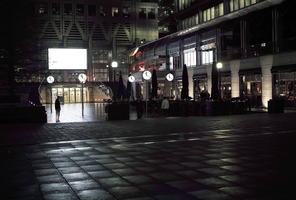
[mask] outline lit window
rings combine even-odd
[[[199,15],[197,13],[195,16],[195,24],[199,24]]]
[[[251,4],[255,4],[257,1],[255,0],[251,0]]]
[[[245,6],[245,0],[240,0],[240,8],[244,8]]]
[[[48,13],[48,5],[44,3],[41,3],[37,5],[37,14],[42,15],[44,15]]]
[[[174,60],[172,56],[169,58],[170,62],[170,70],[173,70],[174,63],[173,60]]]
[[[202,51],[201,55],[202,53],[202,64],[209,64],[213,62],[213,51],[211,50],[209,51]]]
[[[251,0],[245,0],[245,6],[249,6],[251,4]]]
[[[210,7],[211,13],[211,19],[214,19],[215,17],[215,8],[213,6],[211,9]]]
[[[203,22],[206,22],[207,20],[207,11],[205,9],[203,12]]]
[[[112,7],[112,17],[118,17],[119,15],[119,9],[116,7]]]
[[[219,5],[219,16],[225,15],[224,14],[224,5],[225,4],[221,3]]]
[[[231,12],[234,11],[234,0],[230,0],[229,3],[230,10]]]
[[[238,10],[239,8],[239,0],[234,0],[234,10]]]
[[[196,53],[195,48],[190,48],[192,49],[184,50],[184,65],[185,63],[187,67],[192,67],[196,66]]]

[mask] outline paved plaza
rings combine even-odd
[[[182,117],[154,118],[126,121],[103,121],[72,123],[24,124],[0,124],[0,152],[2,160],[1,165],[2,199],[39,200],[94,200],[109,199],[140,200],[160,199],[167,200],[187,200],[195,199],[199,200],[226,199],[236,200],[245,199],[294,199],[295,165],[293,161],[296,135],[295,125],[296,113],[276,114],[259,113],[254,114],[208,117]]]

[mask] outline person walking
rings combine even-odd
[[[164,115],[168,115],[169,107],[169,100],[165,97],[164,97],[161,103],[161,109]]]
[[[60,122],[59,118],[60,118],[61,105],[60,104],[59,96],[58,96],[55,102],[55,106],[56,116],[56,122]]]

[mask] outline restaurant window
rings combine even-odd
[[[76,15],[79,16],[83,16],[84,14],[84,5],[82,4],[77,4],[76,7]]]
[[[96,5],[88,5],[88,16],[96,16]]]
[[[59,3],[52,3],[52,14],[55,15],[59,15],[60,13],[60,8]]]
[[[295,107],[296,105],[296,72],[279,72],[274,74],[273,73],[274,87],[274,96],[282,98],[285,100],[286,106],[291,106]]]
[[[68,3],[67,3],[65,4],[64,5],[64,14],[67,15],[72,15],[72,4]]]

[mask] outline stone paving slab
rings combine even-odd
[[[189,199],[205,200],[212,199],[293,199],[294,192],[295,166],[293,162],[296,136],[293,121],[294,114],[272,115],[261,114],[249,116],[202,118],[159,119],[156,121],[140,120],[141,126],[125,121],[99,124],[93,123],[42,125],[17,125],[13,126],[6,125],[6,133],[1,132],[1,138],[5,138],[12,143],[6,144],[2,142],[0,153],[2,160],[0,168],[3,183],[1,199],[69,199],[73,200],[104,199],[132,199],[137,200],[162,199]],[[79,127],[84,128],[85,132],[78,132],[72,131]],[[191,124],[187,128],[177,127],[183,124]],[[64,131],[60,126],[72,128]],[[145,131],[137,132],[142,127],[146,127]],[[26,132],[25,137],[15,137]],[[164,127],[169,124],[176,129]],[[11,137],[2,136],[9,133]],[[255,123],[259,117],[261,122]],[[195,120],[201,122],[197,126]]]

